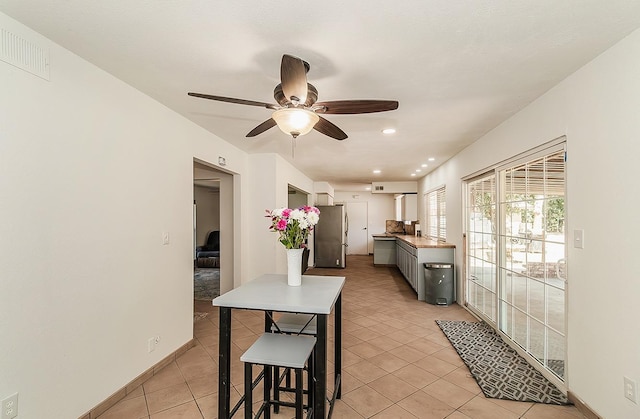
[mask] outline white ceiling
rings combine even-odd
[[[419,178],[486,133],[633,30],[640,27],[640,0],[406,0],[399,2],[384,0],[351,1],[265,0],[222,1],[218,0],[0,0],[0,10],[128,83],[225,140],[250,153],[277,152],[314,180],[331,182],[337,190],[352,189],[376,181],[405,181]],[[349,99],[387,99],[400,101],[399,110],[377,114],[325,116],[350,136],[339,142],[314,131],[297,139],[294,157],[290,138],[275,128],[254,138],[245,138],[246,133],[271,116],[267,109],[187,97],[190,91],[273,103],[273,89],[279,81],[280,58],[284,53],[298,56],[311,64],[307,79],[319,90],[319,101]],[[415,177],[409,176],[432,156],[436,160]],[[396,127],[396,135],[382,135],[382,128]],[[372,169],[380,169],[383,173],[374,176]]]

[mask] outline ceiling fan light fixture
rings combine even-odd
[[[274,111],[272,117],[276,122],[281,131],[294,137],[306,134],[310,132],[319,120],[319,116],[314,112],[301,108],[285,108]]]

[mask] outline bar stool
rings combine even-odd
[[[317,319],[315,315],[299,313],[282,313],[270,328],[273,333],[281,333],[293,335],[307,335],[316,337],[317,333]],[[273,376],[274,380],[274,400],[280,401],[280,392],[292,392],[295,390],[291,386],[291,370],[287,368],[280,375],[280,368],[275,367]],[[308,394],[307,401],[307,406],[312,406],[312,394],[311,390],[313,387],[313,372],[308,370],[307,379],[308,377],[307,389],[302,392]],[[274,408],[275,413],[279,412],[277,404]],[[284,387],[282,384],[284,379]]]
[[[240,358],[245,364],[244,390],[245,394],[245,419],[254,419],[252,409],[253,399],[252,390],[253,384],[252,365],[262,365],[264,369],[263,394],[264,401],[255,416],[257,419],[263,412],[265,419],[270,419],[270,406],[290,405],[290,403],[284,402],[271,398],[271,387],[272,383],[271,370],[276,367],[293,369],[295,374],[295,419],[303,419],[303,371],[305,364],[309,364],[309,371],[312,371],[312,359],[311,355],[316,343],[316,338],[309,336],[300,336],[272,333],[264,333]],[[311,413],[312,406],[309,406],[309,413]]]

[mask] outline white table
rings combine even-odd
[[[334,331],[334,369],[336,380],[333,399],[341,397],[341,293],[346,277],[302,275],[302,286],[295,287],[287,286],[287,274],[265,274],[245,284],[214,299],[212,305],[220,307],[219,341],[219,378],[218,401],[218,419],[230,419],[230,378],[231,328],[231,309],[245,309],[265,311],[265,332],[271,331],[271,311],[313,314],[317,315],[317,340],[314,363],[315,391],[313,399],[314,419],[326,418],[326,406],[325,402],[327,390],[326,374],[327,368],[327,317],[335,308]]]

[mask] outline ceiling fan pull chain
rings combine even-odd
[[[292,158],[295,158],[295,145],[296,136],[292,135]]]

